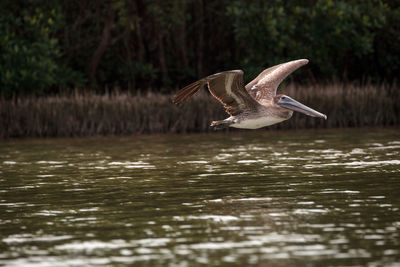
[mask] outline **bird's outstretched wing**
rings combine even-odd
[[[270,102],[275,95],[276,97],[276,92],[279,85],[287,76],[302,66],[308,63],[308,59],[300,59],[280,64],[266,69],[262,72],[253,80],[245,86],[246,89],[253,98],[260,103],[266,102]]]
[[[244,87],[243,74],[243,70],[232,70],[211,75],[195,82],[187,86],[180,90],[174,95],[173,100],[174,104],[180,104],[187,100],[202,88],[207,87],[212,95],[220,102],[222,103],[225,108],[227,113],[231,115],[236,115],[246,110],[256,110],[260,104],[251,97]]]

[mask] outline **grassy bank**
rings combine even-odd
[[[203,132],[212,131],[209,125],[212,120],[223,119],[226,115],[221,105],[214,99],[206,93],[200,93],[182,107],[178,107],[171,103],[171,96],[159,94],[150,94],[137,96],[126,93],[117,93],[105,95],[85,94],[77,94],[69,96],[58,96],[35,98],[26,97],[10,100],[0,99],[0,137],[4,138],[13,137],[56,137],[79,136],[108,135],[125,135],[146,133],[170,133]],[[296,113],[290,120],[268,128],[277,129],[326,128],[400,125],[400,94],[398,86],[378,86],[370,85],[360,86],[336,83],[330,85],[298,86],[291,84],[278,91],[290,96],[328,116],[326,121]]]

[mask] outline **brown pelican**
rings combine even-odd
[[[218,128],[229,127],[249,129],[255,129],[275,124],[291,118],[293,111],[297,111],[313,117],[317,117],[327,119],[326,115],[314,110],[283,94],[275,95],[279,85],[288,75],[300,67],[308,63],[308,59],[299,59],[274,66],[267,69],[262,72],[251,82],[244,86],[243,74],[243,70],[232,70],[218,73],[208,76],[189,85],[180,90],[174,95],[173,100],[174,104],[180,104],[188,99],[202,88],[207,87],[210,92],[218,101],[222,103],[230,117],[219,121],[213,121],[210,126]]]

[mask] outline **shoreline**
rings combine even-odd
[[[299,138],[305,134],[310,133],[315,134],[315,140],[318,140],[322,136],[338,135],[350,133],[360,135],[369,135],[373,136],[378,135],[397,134],[400,130],[400,126],[391,126],[389,127],[370,127],[348,128],[321,128],[299,129],[272,129],[264,128],[253,130],[242,130],[244,129],[229,131],[197,132],[185,133],[166,133],[144,134],[120,135],[108,135],[86,136],[64,137],[13,137],[0,139],[4,144],[8,143],[28,143],[37,142],[41,143],[45,142],[64,141],[74,141],[95,142],[103,140],[109,140],[120,141],[136,139],[150,140],[155,138],[158,139],[174,137],[178,138],[181,137],[188,140],[193,140],[193,138],[208,139],[229,137],[236,138],[240,138],[244,137],[248,138],[265,136],[268,137],[284,137],[298,134]]]

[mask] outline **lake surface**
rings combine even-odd
[[[160,266],[236,265],[275,266],[400,266],[400,129],[379,130],[340,130],[332,131],[284,131],[280,132],[260,131],[209,134],[115,137],[68,139],[3,140],[0,144],[0,265],[13,266],[129,266],[133,265]]]

